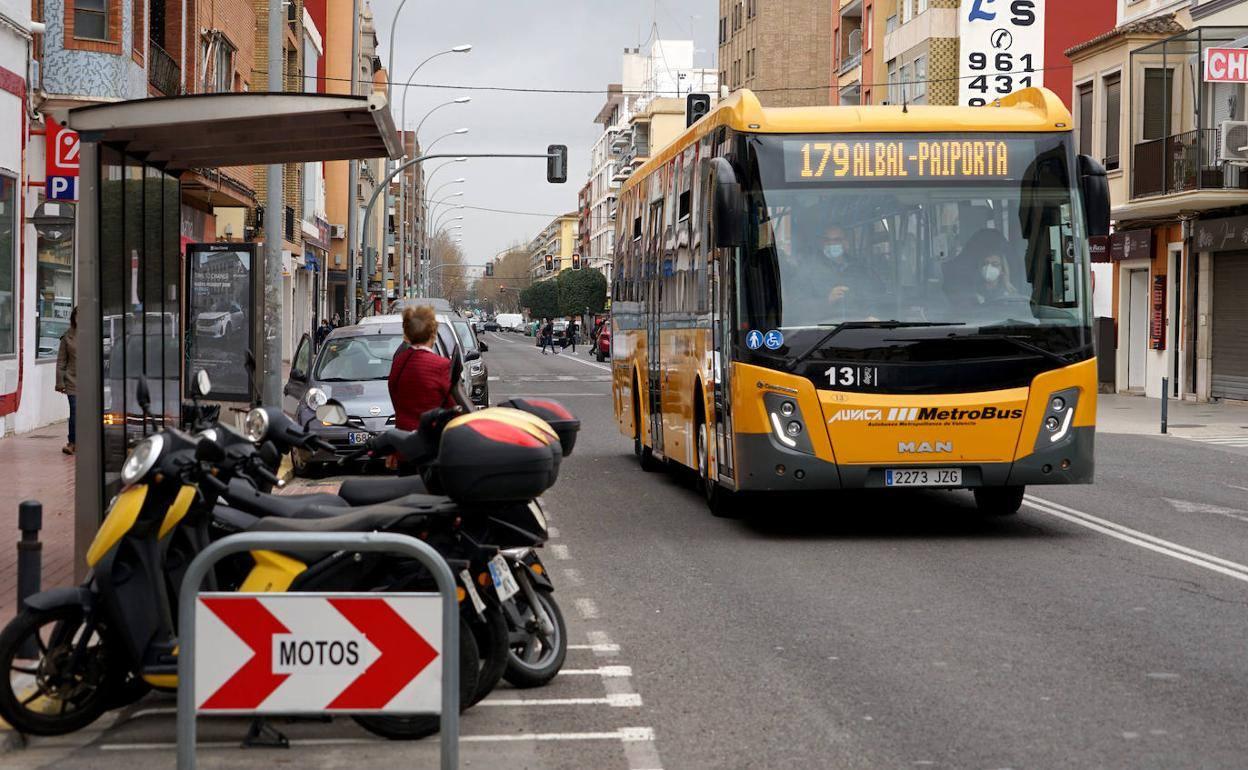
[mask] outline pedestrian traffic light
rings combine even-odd
[[[572,256],[572,270],[581,270],[581,256],[575,252]]]
[[[552,272],[554,269],[554,256],[548,253],[545,257],[545,268],[547,272]]]
[[[493,263],[486,263],[485,268],[485,275],[488,277],[492,277],[494,273],[494,267]]]
[[[703,93],[691,93],[687,95],[686,108],[686,119],[687,127],[696,122],[710,111],[711,105],[710,95]]]
[[[567,179],[567,159],[568,151],[566,145],[549,145],[547,149],[547,178],[549,183],[565,183]]]

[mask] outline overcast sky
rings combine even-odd
[[[395,34],[395,81],[406,82],[414,67],[431,54],[465,43],[474,45],[470,53],[441,56],[423,67],[412,82],[482,86],[544,87],[605,90],[607,84],[620,82],[622,49],[647,42],[656,19],[661,38],[689,39],[692,33],[696,45],[695,66],[714,67],[718,3],[713,0],[455,0],[448,2],[407,0]],[[425,122],[419,139],[426,145],[443,134],[465,126],[470,133],[443,139],[433,152],[544,152],[548,143],[568,144],[570,157],[569,181],[562,185],[547,185],[543,160],[471,160],[445,168],[432,179],[431,191],[447,181],[463,176],[466,184],[445,187],[438,198],[462,189],[462,203],[475,206],[556,214],[576,210],[577,193],[587,179],[590,148],[601,132],[594,120],[606,94],[532,94],[411,88],[406,102],[410,129],[433,107],[458,96],[471,96],[471,103],[442,108]],[[517,241],[527,243],[551,218],[511,215],[464,209],[444,217],[464,215],[464,247],[468,262],[481,264]],[[391,20],[400,0],[372,0],[383,67],[388,61]],[[395,87],[395,121],[400,119],[402,89]]]

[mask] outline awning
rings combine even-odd
[[[294,93],[249,92],[208,94],[118,102],[77,108],[69,112],[68,125],[82,135],[82,140],[121,145],[127,153],[170,170],[390,157],[399,158],[404,152],[384,95],[356,96]]]

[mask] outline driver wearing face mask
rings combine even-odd
[[[839,320],[867,320],[871,314],[872,303],[882,295],[883,288],[876,276],[850,254],[848,237],[844,228],[836,225],[829,225],[822,232],[822,252],[830,273],[827,301]]]
[[[1008,242],[998,231],[991,229],[983,229],[973,235],[968,241],[963,251],[964,255],[974,259],[975,272],[972,278],[973,295],[980,304],[992,302],[1018,294],[1010,279],[1009,266],[1006,256],[1010,251]]]

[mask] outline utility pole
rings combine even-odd
[[[345,309],[347,324],[355,324],[357,311],[356,246],[359,242],[358,217],[356,195],[359,173],[358,159],[349,161],[347,229],[348,233],[347,246],[347,260],[348,272],[346,305]],[[360,0],[353,0],[350,92],[351,96],[357,95],[359,72]]]
[[[263,225],[265,233],[264,254],[265,273],[264,308],[264,334],[262,403],[268,406],[279,406],[281,402],[282,357],[284,302],[284,293],[282,283],[282,221],[284,217],[283,168],[281,164],[268,164],[267,169],[266,200]],[[283,91],[283,26],[284,13],[282,0],[270,0],[268,26],[268,91],[273,92]]]

